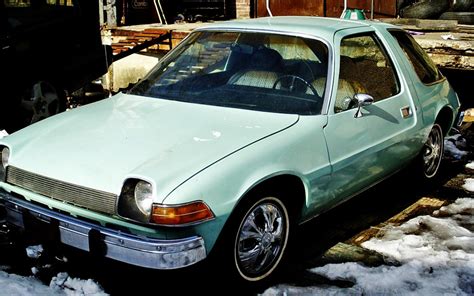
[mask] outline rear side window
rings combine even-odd
[[[443,78],[433,61],[429,57],[427,54],[415,40],[412,36],[407,33],[403,31],[398,30],[390,31],[391,35],[396,39],[411,63],[417,75],[423,83],[430,84],[440,80]]]

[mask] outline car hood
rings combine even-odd
[[[10,165],[48,177],[108,192],[119,194],[124,180],[131,177],[145,179],[154,184],[157,189],[157,198],[163,198],[183,182],[201,170],[232,153],[252,143],[289,127],[298,121],[298,115],[269,113],[148,98],[123,94],[119,94],[111,98],[57,115],[26,128],[2,140],[12,148]]]

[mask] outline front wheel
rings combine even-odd
[[[432,128],[429,135],[427,140],[424,145],[421,153],[423,176],[426,179],[431,179],[435,177],[439,169],[442,160],[444,149],[444,138],[442,129],[439,124],[435,123]]]
[[[233,278],[244,283],[261,283],[273,274],[282,260],[289,238],[290,220],[287,208],[283,201],[279,198],[272,195],[264,195],[250,199],[243,202],[230,217],[229,225],[226,226],[224,236],[221,241],[222,243],[219,247],[220,251],[218,253],[224,254],[227,259],[227,266]],[[221,260],[218,265],[223,265]]]

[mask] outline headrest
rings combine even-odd
[[[276,50],[263,46],[259,46],[253,54],[251,58],[250,64],[252,68],[256,70],[275,71],[281,71],[282,67],[282,62],[283,58]]]

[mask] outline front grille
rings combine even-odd
[[[6,182],[42,195],[54,199],[67,202],[80,207],[109,214],[115,214],[116,210],[116,205],[117,195],[98,190],[88,188],[57,180],[29,172],[12,166],[7,166],[7,173]]]

